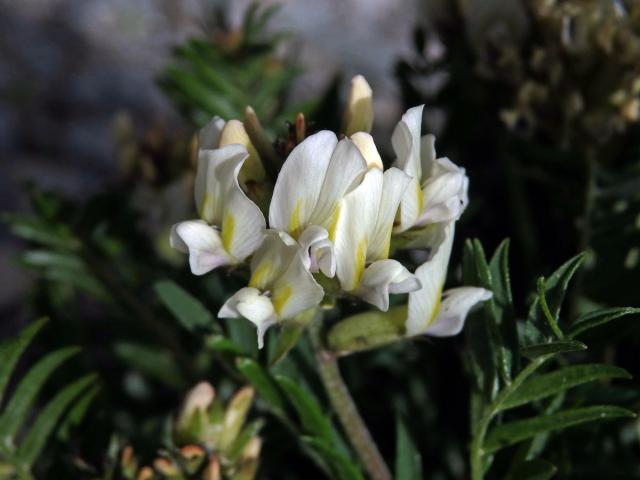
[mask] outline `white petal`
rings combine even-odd
[[[249,283],[250,286],[265,291],[272,288],[276,280],[284,274],[295,256],[299,255],[299,245],[286,234],[273,230],[266,230],[263,241],[252,257],[251,262],[251,270],[252,274]]]
[[[221,132],[225,124],[224,120],[216,116],[198,132],[198,146],[199,150],[209,149],[213,149],[217,148]],[[207,171],[209,164],[209,157],[198,153],[197,166],[194,188],[194,194],[196,206],[198,213],[202,212],[207,180]]]
[[[361,283],[356,293],[359,297],[383,311],[387,311],[389,307],[389,293],[406,293],[418,290],[421,286],[419,280],[405,268],[402,264],[395,260],[386,259],[374,262],[366,268],[362,276]]]
[[[254,323],[257,329],[258,348],[262,348],[264,335],[269,327],[276,323],[276,318],[273,304],[268,296],[261,293],[257,288],[246,287],[241,289],[226,301],[218,313],[218,318],[232,318],[243,317]]]
[[[266,224],[264,217],[258,206],[249,199],[240,186],[238,179],[239,172],[247,158],[246,149],[239,145],[231,145],[222,148],[234,148],[239,152],[243,151],[246,153],[234,155],[217,165],[214,171],[216,179],[227,187],[222,200],[224,208],[221,225],[221,236],[225,249],[234,257],[241,261],[253,253],[258,247],[262,241]]]
[[[304,264],[301,255],[295,255],[285,273],[274,283],[271,298],[275,311],[279,319],[288,319],[293,317],[299,313],[310,308],[318,305],[324,297],[324,292],[321,286],[320,287]]]
[[[221,133],[225,126],[225,122],[220,116],[215,116],[198,132],[198,149],[214,149],[218,147]]]
[[[193,220],[179,223],[172,227],[170,243],[171,241],[171,246],[182,252],[189,252],[189,262],[192,273],[196,275],[202,275],[222,265],[227,265],[235,263],[235,260],[224,250],[219,233],[205,222],[200,220]]]
[[[331,278],[335,275],[336,263],[333,247],[333,243],[329,239],[329,235],[327,231],[324,227],[314,225],[306,228],[301,235],[299,240],[303,262],[308,269],[313,273],[320,271],[328,277]]]
[[[337,145],[331,157],[322,186],[321,192],[310,220],[310,224],[321,225],[330,230],[331,238],[331,226],[334,215],[341,199],[361,182],[362,177],[367,169],[366,161],[355,144],[350,139],[342,139]]]
[[[378,169],[373,169],[368,171],[360,185],[354,190],[344,197],[340,205],[338,218],[335,231],[334,244],[337,266],[337,274],[342,290],[351,291],[358,287],[364,270],[369,242],[374,229],[382,193],[383,173]]]
[[[422,173],[422,178],[425,178],[431,174],[436,157],[435,144],[435,136],[431,134],[427,134],[421,138],[420,157]]]
[[[294,148],[283,165],[275,185],[269,211],[269,227],[292,233],[296,238],[308,223],[319,198],[323,182],[334,150],[338,142],[334,133],[327,131],[322,131],[310,136]]]
[[[358,148],[367,163],[368,168],[375,168],[384,169],[381,157],[376,147],[372,136],[368,133],[361,131],[351,135],[350,139]]]
[[[423,333],[432,336],[441,337],[457,335],[462,329],[468,313],[477,303],[489,300],[492,296],[492,292],[483,288],[471,287],[458,287],[444,292],[440,311],[433,322]]]
[[[194,190],[195,200],[199,216],[210,224],[219,226],[222,222],[225,195],[231,184],[229,178],[220,178],[219,166],[230,160],[240,161],[245,159],[248,155],[247,149],[239,145],[229,145],[222,148],[199,150],[198,155],[198,168],[196,176],[196,186]]]
[[[442,291],[446,278],[448,264],[452,248],[454,235],[454,223],[450,222],[445,228],[445,237],[443,242],[438,248],[432,258],[416,269],[415,274],[422,286],[420,290],[410,293],[408,304],[408,317],[405,325],[407,336],[415,335],[423,332],[431,325],[439,311]]]
[[[383,180],[382,195],[375,225],[369,245],[367,256],[367,260],[372,261],[388,258],[390,243],[391,233],[400,201],[407,187],[411,181],[411,177],[398,169],[393,167],[384,172]]]
[[[468,179],[464,170],[458,167],[446,158],[441,158],[434,163],[432,177],[428,178],[423,185],[423,196],[424,208],[422,213],[415,223],[421,225],[459,219],[468,201],[467,193]]]
[[[412,227],[422,211],[422,191],[420,187],[422,176],[422,170],[420,154],[420,134],[422,118],[423,105],[407,110],[393,132],[392,139],[392,144],[396,157],[395,165],[407,174],[412,177],[412,181],[405,191],[401,202],[399,224],[396,231],[404,231]]]

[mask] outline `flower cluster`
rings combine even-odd
[[[489,297],[491,293],[479,288],[452,289],[441,299],[456,222],[467,205],[468,178],[463,170],[446,158],[436,158],[433,135],[421,136],[423,106],[411,108],[405,113],[390,138],[396,157],[392,167],[386,169],[369,130],[373,121],[371,89],[362,76],[354,77],[345,117],[344,137],[338,138],[334,132],[321,131],[301,139],[277,168],[263,164],[264,158],[254,146],[265,142],[251,137],[240,121],[215,118],[199,133],[198,165],[195,181],[195,200],[200,218],[179,223],[172,228],[171,245],[188,254],[192,272],[199,276],[219,267],[248,263],[250,270],[248,285],[232,295],[220,309],[218,316],[223,318],[244,317],[257,325],[259,347],[267,329],[318,306],[326,297],[355,297],[384,311],[389,310],[389,294],[409,293],[409,299],[404,331],[406,335],[428,334],[447,335],[458,333],[469,309],[476,303]],[[430,254],[428,260],[413,272],[390,256],[396,248],[423,248]],[[269,170],[276,171],[273,179],[267,174]],[[265,184],[269,190],[265,203]]]
[[[257,433],[261,425],[261,421],[245,424],[247,414],[253,402],[254,392],[250,387],[241,388],[229,401],[226,406],[217,398],[213,387],[208,382],[201,382],[188,393],[175,425],[175,448],[160,450],[151,465],[141,465],[131,445],[124,447],[120,452],[118,466],[121,477],[128,480],[172,479],[177,480],[219,480],[231,478],[235,480],[253,480],[257,471],[262,442]]]

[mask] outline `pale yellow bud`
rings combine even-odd
[[[365,160],[369,168],[376,168],[383,169],[383,165],[381,157],[376,147],[373,139],[371,135],[365,132],[357,132],[352,135],[351,139],[358,148]]]
[[[244,387],[236,393],[230,401],[226,409],[223,423],[224,425],[222,434],[219,443],[219,448],[223,451],[230,447],[242,428],[246,419],[247,414],[251,406],[254,395],[254,390],[250,387]]]
[[[212,457],[203,474],[203,480],[221,480],[220,463],[216,456]]]
[[[373,113],[372,90],[363,76],[357,75],[351,80],[351,89],[348,100],[345,115],[345,135],[350,136],[357,132],[370,132],[373,122]]]
[[[200,382],[190,390],[186,397],[183,407],[178,420],[178,429],[186,428],[194,414],[195,414],[199,411],[205,412],[212,403],[215,398],[215,389],[207,382]]]
[[[260,182],[264,181],[266,174],[264,167],[259,156],[248,135],[242,122],[238,120],[229,120],[225,125],[221,133],[219,145],[221,147],[232,144],[239,144],[246,147],[249,155],[242,168],[239,176],[239,180],[242,185],[248,182]]]
[[[154,472],[152,468],[148,466],[144,466],[139,472],[137,478],[137,480],[150,480],[154,478]]]

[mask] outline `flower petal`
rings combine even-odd
[[[308,224],[321,192],[323,182],[334,150],[338,142],[334,133],[329,131],[322,131],[310,136],[294,148],[283,165],[276,182],[269,210],[269,227],[289,232],[297,237]]]
[[[189,262],[192,273],[196,275],[202,275],[222,265],[227,265],[235,263],[235,260],[224,250],[219,233],[205,222],[200,220],[192,220],[179,223],[172,227],[170,241],[172,247],[185,253],[189,252]]]
[[[299,240],[303,262],[312,274],[321,271],[326,276],[330,278],[335,277],[336,263],[333,247],[333,243],[329,239],[329,235],[326,229],[315,225],[306,228],[301,235]]]
[[[434,164],[436,160],[435,141],[435,136],[431,134],[426,134],[421,138],[420,147],[420,159],[422,174],[422,179],[423,179],[431,175]]]
[[[375,225],[369,245],[367,256],[367,260],[372,261],[388,258],[392,228],[399,204],[407,187],[411,183],[411,178],[402,171],[393,167],[384,172],[383,179],[382,195]]]
[[[282,320],[291,318],[303,311],[318,305],[322,300],[324,296],[324,290],[315,280],[304,263],[301,255],[296,254],[290,264],[285,273],[274,282],[271,300],[278,318]]]
[[[198,149],[214,149],[218,147],[221,133],[225,126],[225,122],[220,116],[215,116],[198,132]]]
[[[263,343],[264,335],[269,327],[276,323],[276,317],[273,304],[268,296],[261,293],[257,288],[246,287],[241,289],[226,301],[218,313],[218,318],[232,318],[243,317],[254,323],[257,329],[258,348],[263,348]]]
[[[328,228],[331,238],[331,224],[341,199],[361,182],[362,176],[367,170],[366,162],[357,146],[350,139],[342,139],[337,145],[332,155],[324,178],[320,195],[309,221],[310,224],[321,225]]]
[[[219,143],[220,147],[233,144],[239,144],[245,146],[249,155],[242,167],[239,176],[239,183],[244,186],[251,182],[261,182],[265,180],[266,174],[265,170],[260,158],[247,133],[242,122],[238,120],[229,120],[224,127],[220,135]]]
[[[241,261],[254,252],[262,242],[264,231],[266,226],[264,217],[258,206],[253,203],[246,195],[239,184],[238,175],[248,155],[245,146],[233,144],[217,150],[228,150],[227,158],[215,165],[212,183],[216,184],[216,192],[225,189],[219,201],[224,208],[220,225],[221,229],[221,236],[224,248],[234,257]]]
[[[422,119],[423,105],[408,109],[397,125],[392,135],[392,144],[396,157],[395,166],[401,169],[413,179],[407,188],[401,201],[398,231],[404,231],[412,227],[422,211],[422,191],[420,187],[422,176],[422,169],[420,155],[420,134]]]
[[[488,300],[492,297],[492,292],[483,288],[471,287],[458,287],[444,292],[440,311],[433,322],[423,333],[430,336],[443,337],[457,335],[462,330],[464,323],[469,311],[478,303]]]
[[[260,246],[255,252],[251,260],[251,270],[252,274],[249,282],[249,286],[265,291],[271,289],[278,278],[284,274],[295,256],[299,254],[299,245],[290,237],[285,233],[274,230],[266,230],[263,241]]]
[[[465,209],[468,202],[468,179],[464,169],[458,167],[445,157],[435,161],[432,170],[432,176],[426,180],[423,186],[423,193],[424,208],[415,225],[422,225],[453,220],[457,220]]]
[[[422,286],[420,290],[410,293],[408,304],[408,315],[405,326],[407,335],[412,336],[424,332],[434,321],[440,309],[442,291],[446,278],[447,270],[453,243],[455,224],[451,222],[444,227],[445,231],[444,241],[435,252],[432,258],[416,269],[415,274]]]
[[[350,136],[351,141],[356,145],[366,162],[368,168],[376,168],[383,169],[383,163],[372,136],[368,133],[364,132],[358,132]]]
[[[340,205],[338,218],[335,231],[334,244],[337,266],[337,275],[343,290],[351,291],[357,288],[360,282],[364,269],[371,236],[375,225],[382,195],[383,173],[378,169],[370,169],[359,186],[344,197]]]
[[[389,307],[389,293],[406,293],[415,291],[421,288],[420,281],[412,274],[399,262],[395,260],[387,259],[377,261],[368,266],[363,273],[361,282],[357,292],[357,296],[383,311],[387,311]]]

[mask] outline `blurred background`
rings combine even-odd
[[[437,134],[436,151],[468,170],[471,203],[458,228],[449,283],[460,285],[463,240],[478,237],[490,255],[504,238],[511,238],[510,267],[518,318],[524,318],[539,275],[548,275],[571,256],[586,250],[587,258],[570,289],[563,312],[567,323],[596,307],[640,306],[640,4],[634,0],[291,0],[261,2],[190,0],[0,0],[0,196],[4,222],[0,226],[0,338],[7,338],[38,317],[48,316],[51,324],[36,340],[30,358],[71,343],[84,349],[74,367],[55,376],[55,385],[88,370],[98,373],[103,386],[92,418],[73,442],[59,438],[39,468],[43,478],[96,478],[113,436],[123,436],[149,458],[157,447],[157,439],[189,387],[204,378],[217,385],[225,398],[243,384],[227,355],[239,349],[250,357],[265,360],[255,349],[255,334],[248,322],[215,322],[207,312],[201,324],[185,327],[167,310],[158,281],[175,281],[213,313],[242,282],[238,274],[215,272],[199,279],[189,274],[185,258],[168,248],[168,229],[176,221],[192,217],[193,134],[214,115],[242,119],[246,105],[252,105],[279,153],[291,146],[290,124],[303,111],[311,131],[327,128],[339,131],[351,77],[362,73],[373,88],[375,115],[373,134],[387,166],[393,161],[390,135],[405,109],[425,102],[424,130]],[[464,342],[459,338],[405,344],[346,358],[342,365],[349,384],[387,459],[393,456],[396,414],[406,418],[432,478],[469,478],[465,463],[469,423]],[[632,422],[570,434],[547,447],[565,478],[640,478],[637,424]],[[608,395],[635,411],[640,403],[637,315],[607,325],[589,337],[590,359],[625,366],[637,379],[607,388]],[[271,471],[286,460],[289,470],[276,478],[326,478],[301,448],[287,449],[288,426],[268,424],[262,434],[271,449],[260,470]],[[309,355],[309,345],[305,342],[277,367],[323,398]],[[594,392],[581,389],[574,401],[586,401]],[[391,412],[380,408],[381,384]],[[579,450],[582,460],[570,467],[568,459]],[[78,464],[93,474],[78,475]]]

